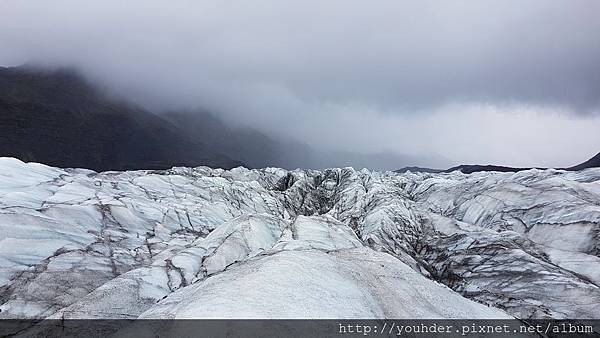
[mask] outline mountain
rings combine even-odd
[[[243,163],[214,150],[181,132],[176,126],[164,119],[140,108],[108,97],[92,86],[76,72],[64,69],[53,71],[22,67],[0,68],[0,156],[12,156],[27,161],[41,162],[62,167],[81,167],[99,170],[152,169],[169,168],[176,165],[190,166],[205,165],[212,167],[232,168]]]
[[[79,169],[62,169],[0,157],[0,303],[0,318],[124,318],[460,318],[464,319],[516,317],[525,321],[542,318],[600,319],[600,235],[597,222],[600,217],[600,169],[592,169],[577,175],[561,172],[526,171],[513,176],[490,172],[481,175],[445,174],[397,174],[348,168],[320,170],[249,169],[215,170],[206,167],[100,173]]]
[[[395,170],[395,172],[400,173],[413,172],[432,173],[439,173],[444,171],[440,169],[435,169],[422,167],[414,166],[408,166],[397,170]]]
[[[74,70],[62,69],[53,71],[30,67],[0,68],[0,156],[11,156],[27,161],[40,162],[60,167],[82,167],[96,170],[163,169],[175,166],[199,166],[230,168],[241,165],[248,167],[312,168],[317,169],[348,166],[385,170],[389,170],[399,163],[427,162],[433,160],[386,152],[382,153],[366,154],[308,146],[289,137],[273,136],[248,127],[231,126],[209,111],[171,111],[155,114],[106,94],[90,83]]]
[[[448,172],[459,171],[463,173],[468,174],[476,172],[485,172],[489,171],[502,172],[517,172],[531,169],[533,168],[523,168],[509,167],[494,165],[460,165],[445,170],[442,172]]]
[[[475,172],[495,171],[500,172],[517,172],[532,169],[534,168],[529,168],[509,167],[493,165],[460,165],[443,171],[445,172],[460,171],[467,174]],[[565,168],[556,168],[560,170],[575,171],[582,170],[590,168],[595,168],[600,167],[600,152],[590,159],[580,164],[571,167]],[[543,170],[547,168],[535,168]]]
[[[600,153],[599,153],[595,155],[595,156],[588,160],[578,165],[576,165],[572,167],[566,168],[566,170],[575,171],[581,170],[589,168],[593,168],[600,167]]]
[[[244,163],[250,168],[271,167],[295,168],[302,167],[310,167],[315,162],[311,159],[315,153],[311,148],[301,143],[282,139],[277,140],[255,129],[240,126],[236,127],[228,125],[211,113],[203,111],[184,112],[168,111],[159,115],[173,124],[189,137],[197,140],[211,149],[217,149],[221,152]]]
[[[233,127],[225,123],[208,112],[197,111],[191,112],[172,112],[161,113],[161,116],[175,125],[191,137],[194,137],[213,149],[217,149],[227,155],[246,163],[250,168],[273,167],[279,167],[287,169],[303,168],[308,169],[319,169],[351,166],[355,168],[367,168],[379,170],[388,170],[398,163],[404,163],[441,160],[436,158],[425,158],[388,152],[362,153],[339,150],[331,150],[312,147],[300,142],[283,137],[274,137],[248,127]]]
[[[535,168],[516,167],[510,167],[494,165],[460,165],[444,170],[418,167],[414,166],[410,167],[406,167],[396,170],[397,173],[404,173],[408,171],[414,172],[435,173],[442,173],[440,172],[449,173],[455,171],[459,171],[466,174],[470,174],[476,172],[518,172],[533,169]],[[578,165],[566,168],[557,168],[561,170],[576,171],[592,168],[596,168],[600,167],[600,152],[597,155],[586,161]],[[543,170],[547,168],[536,168]]]

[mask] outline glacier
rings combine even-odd
[[[555,170],[529,170],[516,173],[399,173],[341,168],[322,170],[246,169],[241,167],[229,170],[204,167],[98,173],[87,169],[64,169],[0,157],[0,318],[127,318],[508,318],[531,319],[600,318],[600,168],[574,172]]]

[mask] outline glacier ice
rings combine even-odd
[[[394,173],[344,168],[321,170],[246,169],[240,167],[228,171],[203,167],[99,173],[83,169],[62,169],[0,157],[0,318],[526,318],[600,318],[600,168],[571,173],[557,170],[531,170],[514,173]]]

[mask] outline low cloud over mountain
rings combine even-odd
[[[599,97],[600,87],[600,42],[598,38],[600,3],[586,0],[476,1],[384,1],[374,4],[368,1],[288,1],[260,0],[249,3],[197,1],[127,1],[86,2],[62,0],[48,4],[37,1],[20,1],[3,4],[0,25],[0,65],[31,63],[52,67],[74,66],[89,78],[122,97],[152,111],[211,111],[228,125],[248,126],[278,140],[286,137],[320,150],[373,154],[403,154],[421,160],[394,165],[448,167],[462,163],[498,163],[518,167],[565,167],[597,152],[600,139]]]

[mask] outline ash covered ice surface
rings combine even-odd
[[[576,172],[530,170],[517,173],[434,174],[378,172],[348,168],[322,170],[244,169],[176,168],[160,171],[95,172],[82,169],[61,169],[0,157],[0,318],[524,318],[600,318],[600,168]]]

